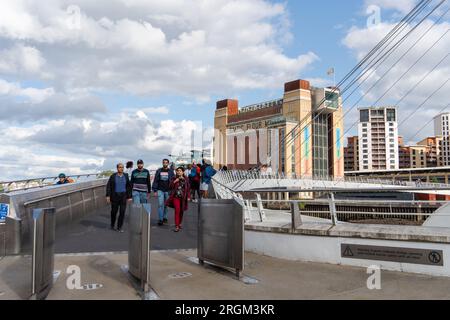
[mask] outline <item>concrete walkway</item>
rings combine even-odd
[[[105,207],[94,212],[80,220],[67,226],[58,228],[56,232],[55,253],[109,252],[124,251],[128,250],[128,222],[129,210],[127,210],[123,228],[125,232],[121,234],[114,231],[110,230],[110,207]],[[168,216],[169,220],[169,224],[161,227],[157,225],[158,220],[157,207],[158,209],[157,199],[152,196],[151,200],[152,208],[151,223],[152,227],[151,232],[151,238],[152,250],[183,249],[197,248],[197,204],[193,203],[189,203],[189,210],[185,213],[183,221],[183,232],[176,234],[171,230],[174,228],[174,214],[173,209],[169,209]]]
[[[161,299],[187,299],[198,300],[221,299],[241,300],[252,299],[286,299],[290,300],[315,299],[450,299],[450,278],[433,277],[394,272],[382,271],[381,290],[369,290],[366,286],[368,275],[364,268],[348,267],[313,263],[293,262],[247,253],[244,275],[258,280],[257,284],[247,284],[236,279],[233,274],[208,265],[203,267],[195,263],[196,250],[179,250],[175,251],[151,251],[151,276],[152,286]],[[55,260],[55,270],[62,271],[47,299],[80,299],[84,300],[107,299],[140,299],[121,267],[127,264],[127,253],[112,253],[110,254],[80,254],[56,255]],[[0,299],[22,299],[26,297],[19,291],[26,289],[27,279],[22,275],[27,272],[27,264],[30,258],[16,257],[9,257],[0,261]],[[81,273],[81,285],[99,284],[98,288],[86,286],[84,290],[68,290],[66,283],[70,275],[66,273],[68,266],[79,266]]]

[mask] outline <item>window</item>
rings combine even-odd
[[[394,109],[387,109],[387,121],[390,122],[395,122],[396,120],[396,110]]]
[[[363,123],[362,126],[363,127],[367,127],[367,123]]]
[[[369,122],[369,110],[360,110],[360,122]]]
[[[364,170],[368,170],[368,166],[363,166],[363,168]]]
[[[368,159],[368,155],[363,155],[363,159]]]

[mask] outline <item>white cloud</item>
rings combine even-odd
[[[41,70],[45,64],[45,60],[42,56],[40,51],[33,47],[25,46],[21,44],[17,44],[11,47],[0,51],[0,73],[9,74],[19,75],[38,74],[46,74]]]
[[[191,132],[202,132],[203,128],[201,123],[188,120],[179,121],[167,120],[158,124],[134,114],[121,112],[112,114],[102,119],[81,121],[73,119],[50,121],[44,124],[38,124],[25,127],[15,126],[0,129],[0,143],[3,147],[0,151],[0,169],[4,169],[2,179],[8,177],[21,167],[26,169],[25,175],[30,176],[43,172],[44,167],[52,168],[51,173],[63,171],[71,174],[83,172],[89,172],[113,168],[116,162],[142,158],[149,167],[154,168],[169,154],[177,154],[191,150]],[[206,132],[205,139],[210,139],[210,127]],[[194,145],[201,145],[199,141]]]
[[[8,122],[9,126],[11,121],[19,122],[23,123],[29,121],[37,121],[45,119],[60,119],[68,117],[83,118],[106,112],[106,107],[100,99],[94,96],[84,95],[69,95],[62,93],[56,93],[54,88],[46,88],[42,89],[31,87],[23,88],[17,83],[13,83],[0,79],[0,114],[2,114],[1,121]]]
[[[179,96],[184,100],[209,103],[213,95],[228,96],[250,89],[276,89],[288,79],[298,78],[303,71],[319,59],[313,51],[287,55],[283,48],[292,38],[286,4],[260,0],[164,0],[114,0],[108,1],[74,0],[16,0],[0,2],[0,80],[0,101],[1,126],[0,139],[4,151],[0,156],[0,167],[9,177],[24,170],[27,176],[42,175],[64,171],[71,173],[91,171],[96,168],[112,168],[117,161],[144,158],[148,164],[159,164],[162,157],[190,147],[189,131],[200,126],[196,122],[167,120],[157,124],[152,122],[153,115],[169,115],[169,107],[142,107],[110,113],[99,97],[103,93],[117,95],[153,97],[166,95]]]
[[[146,114],[169,114],[170,111],[168,107],[163,106],[161,107],[156,107],[142,108],[141,111]]]
[[[272,88],[288,79],[298,77],[301,71],[318,59],[312,52],[292,57],[286,56],[281,46],[289,35],[287,31],[288,21],[285,5],[261,0],[226,1],[222,0],[200,1],[134,1],[120,0],[110,1],[106,7],[101,2],[53,0],[44,2],[18,0],[13,2],[3,2],[0,6],[0,37],[8,41],[26,41],[46,59],[46,72],[51,75],[54,83],[64,84],[66,90],[77,88],[97,88],[109,90],[121,90],[132,94],[149,95],[164,93],[171,93],[208,100],[205,96],[238,90],[261,88]],[[78,5],[80,9],[79,28],[69,27],[74,12],[67,12],[68,5]],[[33,62],[29,61],[28,67],[33,69]]]
[[[12,83],[0,78],[0,100],[2,96],[20,97],[25,98],[26,101],[32,103],[40,103],[55,94],[54,88],[49,88],[41,89],[30,87],[26,88],[22,88],[19,83]],[[0,104],[0,109],[3,108]]]

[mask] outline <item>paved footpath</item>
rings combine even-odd
[[[96,212],[89,215],[80,221],[63,228],[58,229],[56,233],[55,252],[60,253],[101,252],[107,252],[128,251],[128,209],[124,225],[124,233],[120,233],[110,230],[110,207],[100,209]],[[173,209],[169,209],[169,224],[161,227],[156,225],[158,221],[157,212],[157,202],[156,198],[152,196],[151,201],[152,206],[151,225],[151,238],[152,250],[183,249],[193,249],[197,247],[197,204],[189,203],[189,209],[184,216],[183,231],[179,233],[175,233],[172,231],[174,227],[174,216]]]
[[[222,299],[240,300],[251,299],[308,299],[450,299],[450,278],[434,277],[383,271],[381,282],[382,290],[368,290],[366,286],[367,277],[366,270],[362,268],[312,263],[286,261],[258,255],[246,252],[245,276],[259,281],[255,284],[249,284],[236,280],[232,273],[210,266],[202,267],[189,258],[196,257],[196,250],[151,251],[151,285],[161,299],[186,299],[199,300]],[[131,285],[128,278],[121,268],[127,264],[127,253],[114,253],[109,254],[79,254],[57,255],[55,259],[55,270],[62,271],[47,299],[81,299],[86,300],[107,299],[140,299]],[[25,298],[20,293],[27,285],[26,279],[21,276],[25,270],[26,258],[10,257],[0,260],[0,299],[18,299]],[[88,290],[68,290],[66,281],[70,275],[66,273],[68,267],[75,265],[81,269],[81,285],[99,284],[99,288]]]

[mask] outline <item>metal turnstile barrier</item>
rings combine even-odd
[[[144,299],[149,295],[151,291],[150,282],[150,229],[151,222],[150,218],[151,214],[151,204],[146,204],[138,205],[132,204],[130,209],[129,220],[129,241],[128,264],[128,271],[139,283],[139,288]]]
[[[234,269],[239,279],[244,268],[244,215],[242,206],[234,200],[201,199],[199,206],[198,233],[198,258],[201,265],[206,261],[221,267]]]
[[[33,231],[32,264],[32,278],[31,299],[41,300],[46,298],[52,287],[53,283],[54,259],[55,228],[56,224],[55,208],[51,208],[47,209],[33,209]]]

